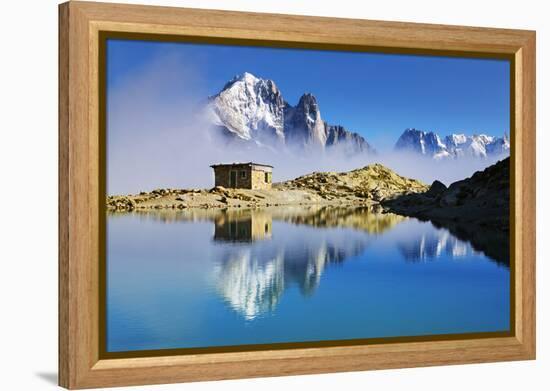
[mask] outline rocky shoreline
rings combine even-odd
[[[343,173],[329,172],[313,173],[288,181],[274,184],[273,188],[268,190],[230,189],[218,186],[211,189],[157,189],[150,192],[142,192],[136,195],[116,195],[107,197],[106,204],[109,211],[126,212],[136,210],[202,208],[255,208],[275,206],[302,205],[370,205],[377,204],[384,199],[401,195],[426,191],[428,187],[418,181],[400,176],[391,170],[379,164],[374,164],[363,168]]]
[[[150,192],[142,192],[137,195],[107,196],[107,210],[112,211],[127,212],[140,210],[186,209],[190,208],[213,209],[218,208],[222,209],[229,208],[258,208],[276,206],[301,205],[338,205],[351,204],[358,205],[363,204],[368,205],[372,203],[367,199],[355,199],[351,200],[337,199],[328,199],[312,192],[297,190],[274,189],[268,190],[229,189],[220,186],[210,189],[157,189]]]
[[[509,157],[463,180],[454,183],[447,187],[437,180],[429,187],[416,180],[402,177],[384,166],[376,164],[345,173],[325,172],[308,174],[292,180],[276,184],[268,190],[232,189],[217,187],[210,189],[159,189],[134,195],[107,196],[107,209],[110,213],[170,211],[187,210],[194,215],[194,211],[239,210],[262,209],[282,206],[306,209],[313,207],[367,207],[365,210],[417,218],[423,221],[429,221],[437,227],[445,228],[460,239],[469,241],[476,250],[481,251],[501,263],[509,265],[509,236],[510,188]]]

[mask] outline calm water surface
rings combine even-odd
[[[496,331],[508,331],[510,315],[510,275],[506,260],[494,260],[473,249],[469,243],[458,239],[445,229],[438,229],[430,223],[390,214],[381,214],[365,208],[279,208],[260,210],[203,210],[149,213],[116,214],[108,216],[107,241],[107,351],[123,351],[368,338]]]

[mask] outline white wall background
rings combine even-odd
[[[0,221],[2,229],[0,286],[2,311],[0,349],[1,363],[0,390],[38,390],[55,388],[57,367],[57,1],[53,0],[4,1],[1,6],[0,34],[2,52],[0,79],[1,112],[0,140]],[[549,247],[548,206],[545,202],[550,196],[548,181],[550,133],[548,129],[549,85],[550,64],[548,57],[550,32],[545,2],[533,0],[513,1],[494,1],[465,0],[454,2],[419,0],[380,1],[374,2],[351,0],[322,1],[318,0],[182,0],[178,1],[160,0],[136,1],[134,3],[296,14],[528,29],[537,30],[537,94],[538,154],[537,158],[538,238],[537,248],[538,268],[537,306],[538,358],[536,362],[519,362],[292,377],[133,388],[159,390],[250,390],[307,389],[388,390],[398,389],[417,390],[532,390],[547,389],[550,379],[549,312]]]

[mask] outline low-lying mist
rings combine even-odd
[[[203,87],[203,73],[189,66],[178,55],[158,59],[158,64],[129,72],[126,78],[113,86],[108,86],[107,109],[107,194],[133,194],[158,188],[211,188],[214,183],[213,172],[209,165],[217,163],[252,162],[274,165],[273,182],[282,181],[316,171],[349,171],[375,162],[380,163],[407,177],[418,179],[428,184],[437,179],[446,184],[468,177],[476,171],[493,164],[496,160],[471,158],[437,161],[426,158],[394,152],[352,156],[344,150],[322,150],[298,153],[283,147],[278,149],[235,143],[228,144],[226,139],[213,129],[203,110],[208,93]]]

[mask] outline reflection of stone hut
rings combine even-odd
[[[272,166],[250,162],[248,163],[218,164],[210,166],[214,169],[215,179],[215,186],[220,186],[228,188],[261,189],[271,189],[272,183]]]
[[[267,239],[271,238],[272,230],[272,219],[271,215],[267,213],[250,211],[236,214],[225,214],[215,220],[215,226],[214,241],[248,242],[263,239]]]

